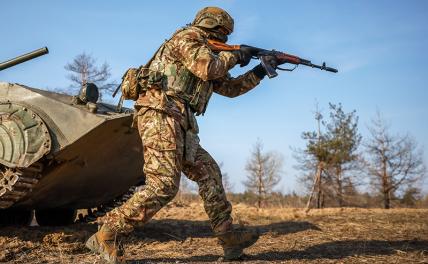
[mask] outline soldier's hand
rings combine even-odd
[[[253,46],[244,45],[240,45],[240,50],[248,54],[250,54],[251,57],[255,57],[259,54],[260,50],[259,48],[251,47]]]
[[[271,71],[274,71],[277,67],[277,66],[282,64],[285,63],[285,60],[281,60],[274,56],[269,55],[265,55],[262,59],[264,61],[265,65],[265,66],[262,65],[262,63],[253,68],[252,71],[255,75],[261,79],[265,78],[263,77],[267,75],[268,75],[268,69],[264,67],[267,67],[270,66],[269,69],[271,66]],[[272,78],[274,77],[269,77]]]
[[[286,63],[286,60],[282,60],[275,56],[267,55],[268,56],[263,56],[265,57],[265,61],[266,61],[275,69],[280,65]]]
[[[239,50],[234,51],[234,52],[238,59],[238,62],[236,63],[240,64],[241,67],[248,65],[251,60],[254,55],[255,57],[255,52],[252,47],[241,45]]]
[[[261,64],[259,64],[253,68],[252,71],[259,79],[263,79],[267,74],[266,70],[264,68]]]

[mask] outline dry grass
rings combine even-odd
[[[246,251],[245,262],[252,263],[276,262],[281,263],[428,263],[428,209],[359,209],[353,208],[312,210],[307,214],[301,209],[285,208],[287,209],[274,208],[258,210],[238,203],[234,208],[234,217],[237,224],[248,225],[261,231],[262,235],[257,243]],[[126,250],[126,257],[130,263],[215,263],[222,252],[215,239],[211,237],[210,227],[201,204],[193,203],[185,206],[172,205],[161,210],[154,220],[142,228],[138,228],[134,233],[123,240]],[[96,231],[96,226],[80,224],[67,227],[11,227],[0,229],[0,262],[25,263],[102,263],[99,257],[87,251],[84,247],[84,240]]]

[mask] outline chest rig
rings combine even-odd
[[[213,92],[213,83],[210,81],[205,81],[199,78],[186,68],[182,61],[181,55],[177,52],[177,48],[174,44],[174,37],[181,32],[190,28],[184,28],[175,33],[172,38],[164,43],[155,55],[149,67],[148,84],[152,86],[155,86],[162,90],[169,96],[177,98],[189,106],[192,111],[197,115],[203,114],[205,111],[209,100]],[[196,30],[202,33],[200,29],[192,27],[190,30]]]

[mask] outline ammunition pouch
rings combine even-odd
[[[203,114],[205,113],[208,102],[213,92],[212,83],[208,81],[199,80],[195,88],[190,101],[189,105],[194,112],[198,115]]]
[[[178,73],[175,65],[166,65],[164,72],[153,71],[149,74],[148,85],[154,85],[161,88],[163,90],[170,96],[177,97],[186,102],[193,112],[197,115],[203,114],[205,112],[207,104],[213,92],[212,82],[202,80],[197,77],[187,69],[182,70]]]
[[[141,67],[139,68],[129,68],[125,73],[122,78],[121,88],[122,94],[123,99],[130,100],[134,100],[134,101],[138,99],[139,95],[142,91],[147,89],[149,72],[148,68]]]

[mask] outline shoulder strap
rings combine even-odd
[[[140,70],[142,68],[148,68],[152,62],[155,58],[159,51],[160,52],[162,53],[165,47],[165,44],[175,37],[177,34],[189,28],[189,25],[187,25],[179,29],[175,32],[174,33],[169,39],[165,40],[162,44],[153,55],[149,61],[143,66],[140,66]]]
[[[189,28],[190,26],[191,25],[187,25],[177,30],[169,39],[165,40],[162,44],[152,56],[148,62],[144,65],[140,65],[138,73],[140,73],[142,68],[149,68],[150,65],[155,58],[157,54],[160,50],[162,53],[165,47],[165,44],[173,38],[179,33]],[[117,111],[120,112],[121,112],[123,101],[124,100],[123,95],[122,95],[117,106]],[[112,95],[114,98],[121,86],[121,83],[116,89]]]

